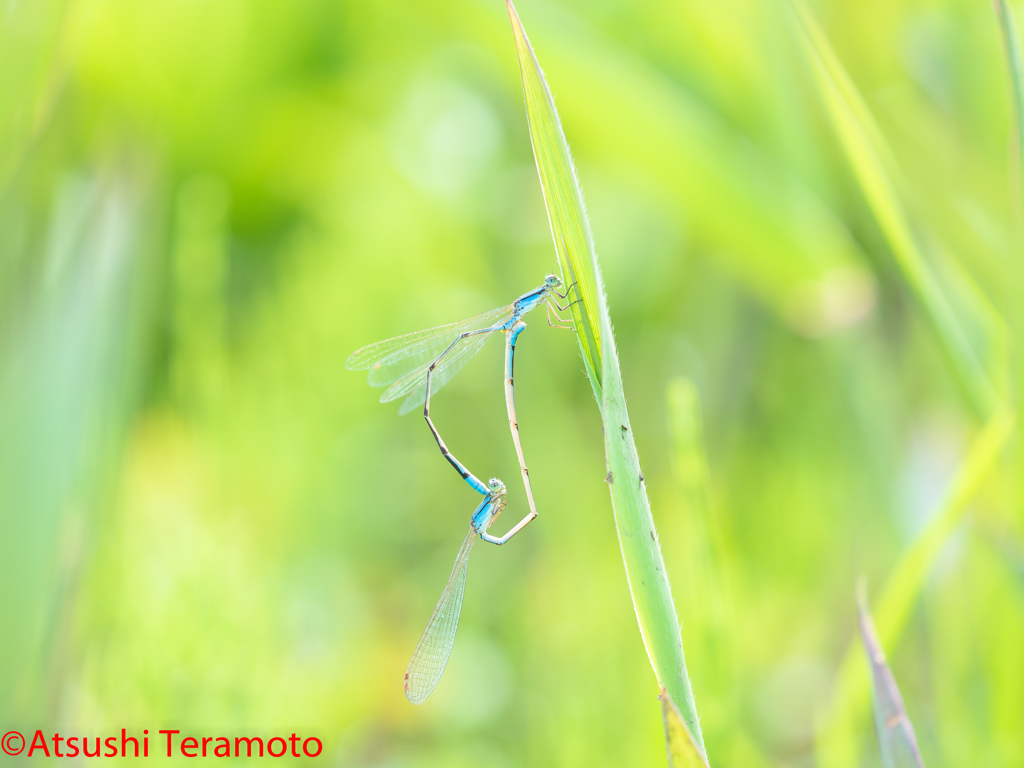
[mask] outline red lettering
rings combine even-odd
[[[143,742],[144,746],[144,756],[147,757],[149,756],[148,747],[148,729],[144,731],[145,737]]]
[[[202,756],[207,758],[207,744],[212,741],[213,741],[213,737],[204,737],[202,740]]]
[[[284,739],[280,737],[275,737],[270,739],[267,745],[267,749],[270,755],[274,757],[282,757],[287,751],[287,745]],[[282,746],[280,753],[274,753],[272,744],[277,741],[280,741]]]
[[[303,741],[303,753],[308,757],[316,757],[320,755],[322,751],[322,743],[317,737],[310,737]],[[316,743],[316,753],[311,753],[307,748],[307,744],[312,741]]]
[[[259,756],[263,757],[263,742],[261,738],[257,737],[250,738],[244,737],[239,737],[235,739],[235,757],[239,757],[239,742],[246,741],[247,751],[247,756],[252,756],[251,750],[252,744],[254,741],[259,743]]]
[[[190,754],[185,750],[188,749],[197,750],[199,745],[197,740],[193,737],[186,737],[181,741],[180,748],[181,754],[187,757],[196,757],[197,755],[196,751],[194,751]]]
[[[132,742],[134,746],[134,757],[139,757],[139,744],[136,738],[132,737],[126,737],[126,729],[122,729],[121,744],[121,757],[127,757],[126,752],[127,742]]]
[[[167,745],[166,756],[171,758],[172,754],[172,735],[181,733],[179,730],[160,730],[159,733],[167,735]]]
[[[51,756],[44,736],[41,730],[37,730],[34,736],[28,752],[28,757],[32,756],[35,749],[42,749],[47,757]]]
[[[101,752],[100,737],[96,737],[95,741],[96,743],[96,748],[95,753],[89,753],[87,748],[88,742],[88,738],[83,736],[83,753],[85,757],[99,757]]]
[[[66,739],[67,748],[75,750],[72,752],[68,752],[66,756],[69,757],[76,757],[79,753],[79,747],[73,742],[77,742],[78,737],[70,737]]]
[[[54,744],[54,748],[55,756],[59,757],[63,757],[65,756],[60,750],[61,743],[63,740],[58,731],[53,735],[52,740]]]
[[[108,751],[104,753],[104,757],[114,757],[118,755],[117,741],[117,737],[109,737],[104,740],[104,745]]]
[[[214,751],[214,755],[218,757],[230,757],[230,743],[228,739],[224,737],[218,737],[217,740],[218,743]],[[221,753],[220,749],[224,749],[224,753]],[[223,741],[223,744],[219,743]]]
[[[296,742],[300,739],[294,732],[288,739],[291,745],[291,755],[296,757],[300,756],[296,749]]]

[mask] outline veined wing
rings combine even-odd
[[[435,368],[431,376],[431,393],[436,394],[467,363],[477,354],[494,332],[489,331],[465,339],[453,348]],[[428,367],[435,357],[426,363],[411,371],[390,386],[381,396],[380,401],[384,403],[406,396],[399,410],[399,415],[404,415],[424,404],[426,396],[426,380]]]
[[[429,696],[438,683],[450,656],[460,616],[466,581],[469,557],[478,534],[471,527],[460,549],[447,584],[417,645],[406,672],[404,686],[407,697],[413,704],[420,704]]]
[[[370,370],[368,381],[373,386],[387,386],[406,376],[410,372],[428,365],[463,332],[485,328],[496,324],[500,319],[507,320],[513,310],[510,304],[461,321],[391,338],[363,347],[352,354],[346,361],[346,367],[351,370]]]

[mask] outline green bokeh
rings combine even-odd
[[[399,418],[343,361],[359,345],[491,309],[534,287],[557,266],[531,152],[512,34],[501,0],[146,0],[0,0],[0,584],[0,728],[94,737],[171,728],[198,736],[317,735],[325,745],[318,763],[362,768],[665,765],[658,690],[636,624],[610,510],[598,414],[574,337],[531,315],[516,356],[519,419],[541,517],[506,547],[476,546],[455,651],[439,688],[421,708],[407,704],[400,685],[407,661],[449,571],[477,497],[450,471],[418,415]],[[855,635],[854,582],[862,573],[879,590],[914,537],[928,524],[980,425],[935,334],[904,282],[834,134],[784,7],[768,0],[711,3],[523,0],[518,9],[553,91],[581,178],[607,286],[632,422],[672,583],[707,749],[713,766],[812,766],[840,660]],[[1013,252],[1012,113],[999,29],[989,3],[962,0],[820,2],[812,8],[903,167],[915,217],[997,308],[1020,302],[1003,277]],[[888,653],[929,766],[1015,766],[1024,761],[1024,520],[1014,500],[1018,466],[1006,458],[932,567],[900,644]],[[436,398],[431,411],[450,448],[480,476],[505,478],[511,492],[501,531],[526,508],[501,396],[501,345],[495,341]],[[863,717],[861,765],[875,765],[870,718]]]

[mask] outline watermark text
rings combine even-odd
[[[321,755],[323,748],[321,740],[315,736],[303,737],[294,732],[287,736],[240,736],[236,737],[185,735],[178,729],[158,730],[150,743],[150,731],[146,728],[140,736],[130,736],[125,728],[119,736],[97,736],[63,735],[59,732],[47,733],[37,729],[30,737],[18,731],[9,731],[0,738],[0,749],[5,755],[15,756],[25,754],[29,757],[120,757],[181,756],[190,758],[203,757],[235,758],[240,757],[302,757],[313,758]]]

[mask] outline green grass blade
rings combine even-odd
[[[7,624],[0,638],[0,689],[9,693],[0,698],[0,717],[10,720],[38,718],[53,709],[47,693],[58,678],[68,650],[60,626],[84,567],[83,557],[67,546],[69,531],[87,537],[110,490],[139,385],[137,358],[147,352],[144,339],[157,261],[145,237],[152,198],[147,178],[111,163],[93,176],[69,176],[62,180],[49,213],[47,250],[27,249],[26,259],[62,264],[41,280],[29,272],[18,282],[23,296],[32,297],[14,314],[17,333],[0,328],[0,495],[0,541],[14,543],[0,560],[0,614],[20,618]]]
[[[693,510],[691,516],[705,523],[710,517],[710,494],[707,459],[705,453],[699,394],[692,380],[680,377],[671,381],[667,389],[667,399],[673,444],[675,451],[675,469],[686,507]]]
[[[1019,343],[1024,337],[1024,308],[1020,299],[1024,294],[1024,65],[1021,54],[1020,43],[1013,14],[1006,0],[992,0],[1000,27],[1010,80],[1013,105],[1013,119],[1016,137],[1010,174],[1013,183],[1013,206],[1016,254],[1010,259],[1008,284],[1010,288],[1004,299],[1005,311],[1013,332],[1013,337]],[[1024,399],[1024,356],[1018,348],[1013,363],[1015,404],[1018,408]]]
[[[545,67],[559,71],[559,110],[563,119],[571,119],[574,133],[594,147],[614,147],[614,168],[629,168],[644,177],[645,193],[661,201],[696,242],[713,243],[699,258],[723,270],[798,333],[819,336],[857,322],[874,305],[874,282],[864,255],[839,218],[796,171],[756,148],[757,140],[738,129],[702,99],[622,43],[558,4],[541,4],[534,11],[550,31],[557,30],[557,46],[545,50]],[[602,165],[605,173],[616,172],[607,165],[611,157],[606,151]],[[531,39],[539,43],[539,31]]]
[[[1005,0],[993,0],[993,4],[1000,26],[1010,77],[1013,104],[1014,124],[1016,135],[1014,178],[1016,199],[1015,213],[1018,218],[1017,224],[1018,228],[1022,225],[1020,207],[1024,202],[1022,187],[1021,165],[1024,160],[1024,63],[1022,63],[1020,44],[1012,12]]]
[[[648,655],[658,681],[676,703],[698,749],[703,756],[704,746],[685,663],[679,622],[653,520],[628,415],[608,307],[582,197],[558,115],[538,63],[511,2],[507,2],[520,61],[533,148],[554,239],[562,267],[570,281],[576,283],[581,302],[574,305],[573,320],[602,413],[609,484],[618,536],[637,618]]]
[[[996,321],[965,273],[953,267],[942,270],[940,254],[929,254],[933,260],[927,259],[921,244],[922,223],[911,221],[902,192],[906,189],[897,164],[871,113],[816,21],[801,0],[792,0],[794,22],[836,133],[856,178],[907,284],[932,324],[972,405],[986,419],[999,409],[999,397],[992,382],[998,374],[993,370],[1002,361],[985,363],[984,358],[998,358],[1003,347]]]
[[[676,544],[670,554],[669,567],[678,577],[676,594],[688,649],[700,655],[702,680],[712,681],[719,692],[736,691],[736,626],[732,592],[727,564],[735,557],[728,530],[714,503],[706,450],[699,392],[692,379],[680,377],[670,381],[666,391],[668,417],[673,453],[673,473],[680,504],[672,519],[663,523],[663,534]],[[724,707],[734,714],[723,719],[734,720],[739,717],[739,702],[732,696],[720,696],[716,704],[720,711]]]
[[[676,703],[696,742],[703,752],[704,747],[693,696],[686,668],[679,623],[657,536],[626,406],[616,348],[602,291],[601,317],[605,351],[603,371],[603,416],[608,477],[616,525],[628,580],[640,628],[651,663],[660,682]]]
[[[66,46],[62,46],[62,36],[66,35],[69,3],[65,0],[39,0],[30,4],[5,4],[0,21],[0,70],[5,74],[0,80],[0,191],[5,191],[18,169],[30,157],[31,150],[52,116],[66,75],[67,61]]]
[[[692,735],[686,726],[678,709],[665,689],[663,687],[660,697],[662,704],[663,716],[666,738],[669,768],[708,768],[708,763],[694,742]]]
[[[908,716],[899,688],[889,667],[868,608],[866,589],[863,582],[858,585],[857,604],[859,630],[871,673],[873,709],[876,731],[884,768],[924,768],[913,726]]]
[[[575,286],[569,298],[582,300],[572,304],[570,310],[589,377],[599,403],[601,399],[601,339],[598,317],[598,289],[595,271],[596,257],[592,235],[575,169],[554,102],[542,71],[513,5],[510,0],[507,5],[514,34],[524,91],[530,136],[556,251],[566,286]]]
[[[882,592],[877,613],[881,642],[891,649],[898,645],[912,608],[923,583],[942,547],[962,519],[973,496],[998,463],[999,458],[1013,431],[1015,421],[1011,413],[999,412],[985,427],[977,437],[945,496],[940,509],[923,532],[902,555]],[[855,644],[850,644],[841,663],[827,720],[820,724],[817,740],[818,763],[825,768],[852,768],[857,765],[857,728],[867,710],[869,699],[869,683]]]
[[[712,509],[708,466],[706,457],[698,391],[690,379],[678,378],[670,382],[666,394],[673,451],[673,468],[681,503],[681,512],[675,522],[681,528],[679,535],[685,546],[683,569],[685,576],[683,620],[692,631],[710,630],[714,626],[720,631],[724,620],[726,591],[723,587],[720,569],[724,545],[720,531],[715,522]],[[722,638],[718,638],[719,651]]]

